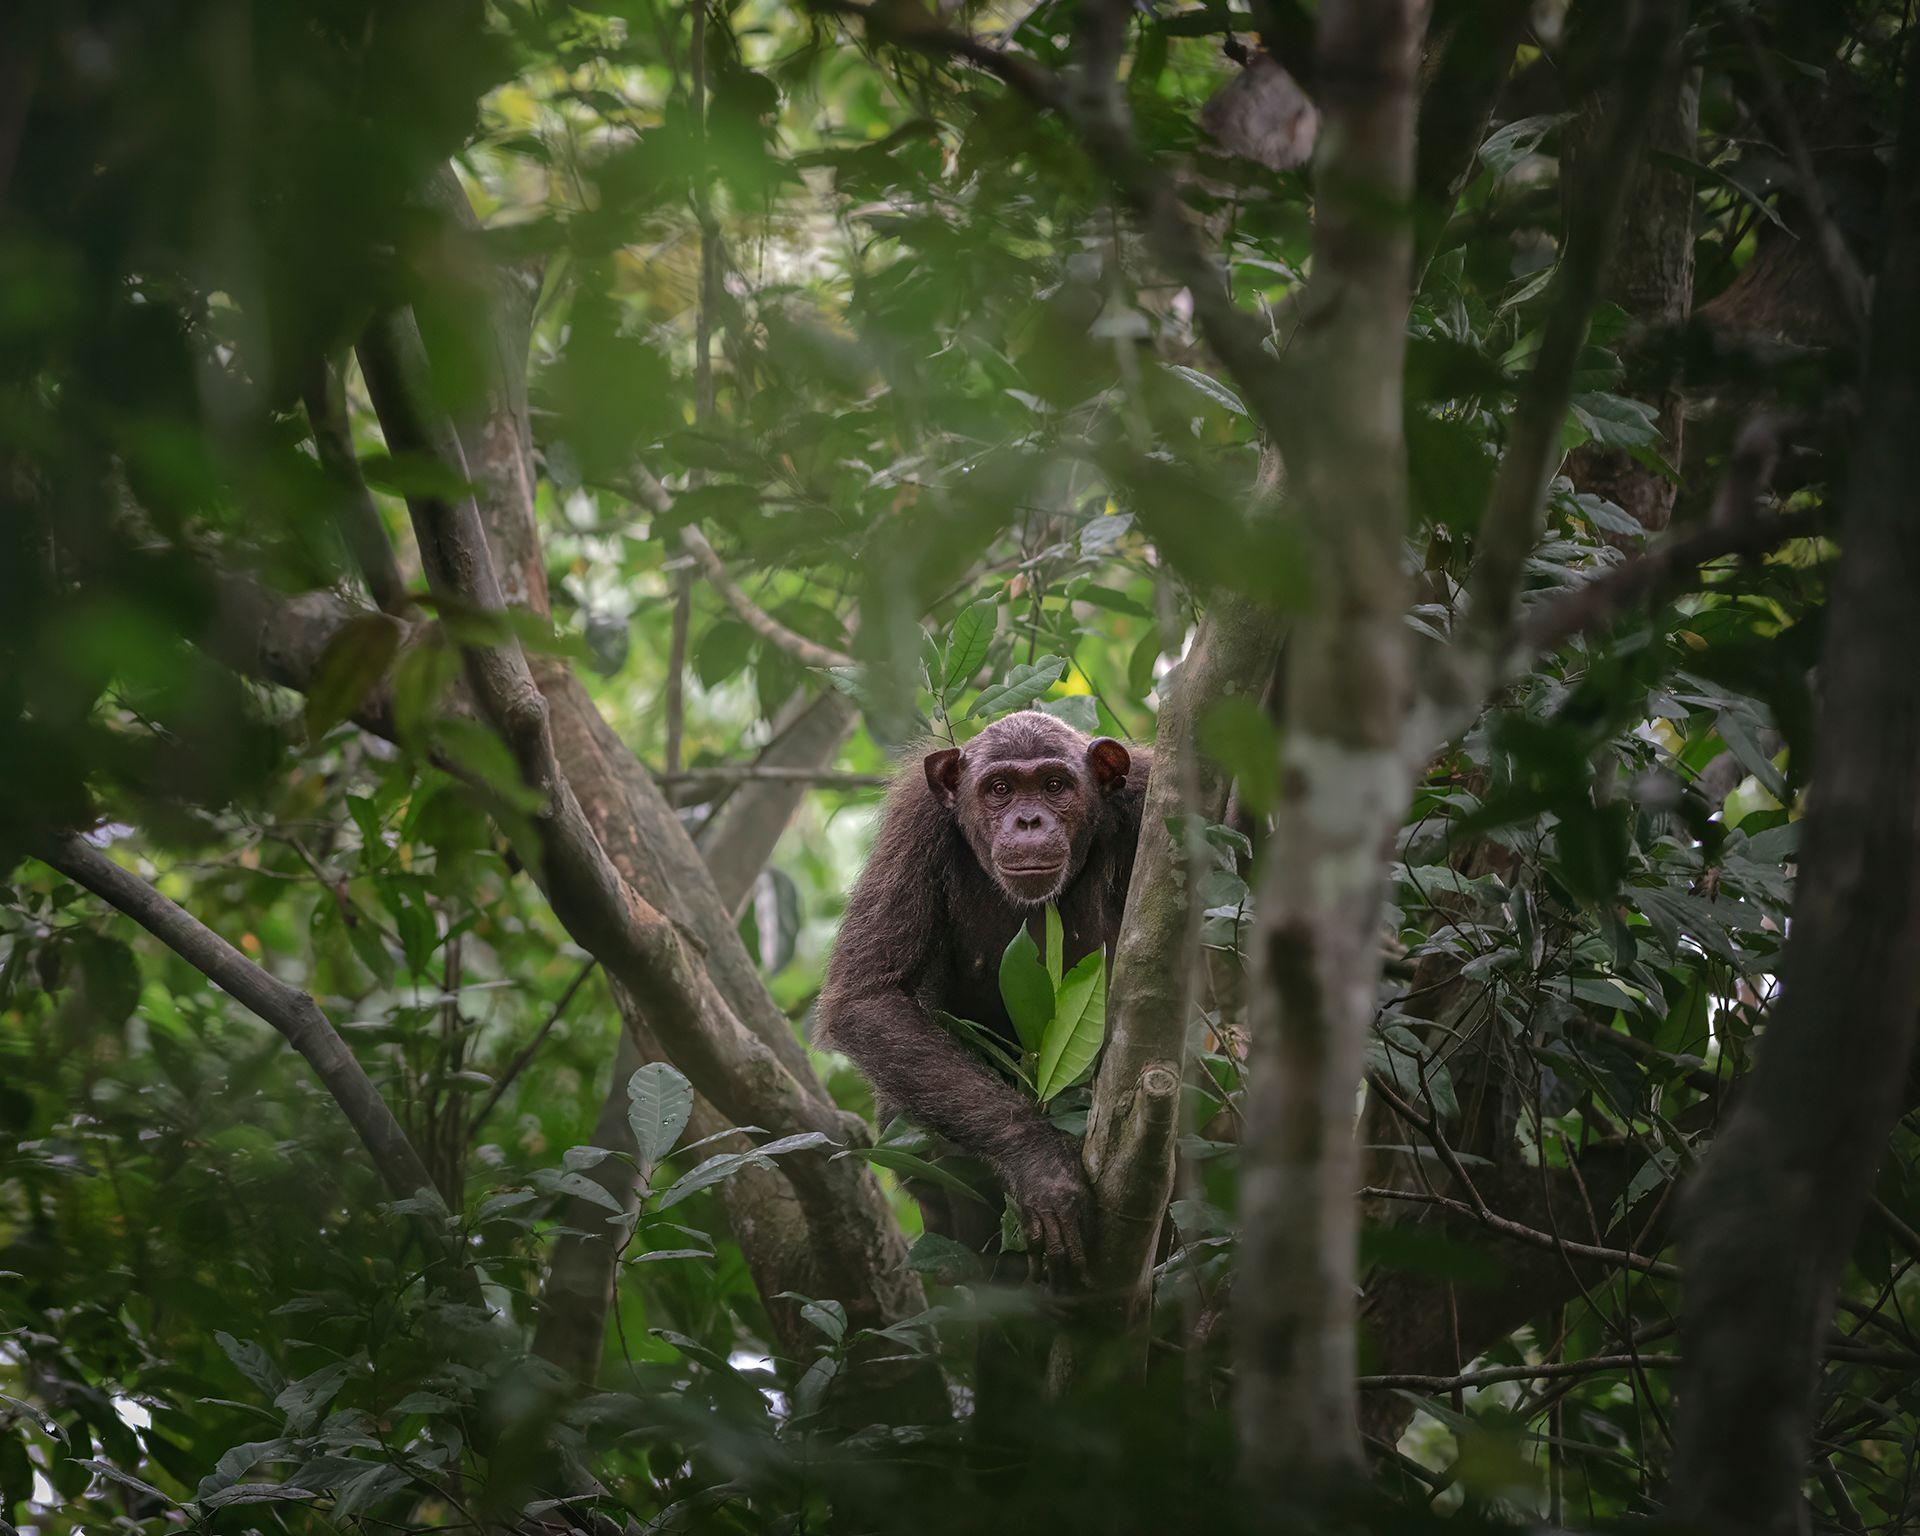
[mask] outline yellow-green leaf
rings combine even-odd
[[[1106,978],[1104,953],[1096,949],[1064,976],[1055,1001],[1054,1014],[1040,1048],[1035,1080],[1038,1097],[1043,1104],[1076,1081],[1095,1059],[1105,1036]]]

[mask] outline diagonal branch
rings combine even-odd
[[[366,1148],[378,1174],[396,1199],[426,1198],[440,1205],[434,1182],[421,1157],[357,1059],[311,996],[276,978],[167,897],[76,835],[65,834],[44,839],[32,849],[33,855],[141,925],[202,974],[276,1030],[309,1063]],[[421,1235],[434,1259],[472,1284],[471,1274],[439,1221],[424,1216],[420,1222]]]
[[[757,606],[726,570],[725,563],[697,527],[688,525],[679,532],[680,545],[693,557],[707,581],[748,628],[804,666],[819,669],[855,666],[853,656],[805,638]]]
[[[1470,584],[1469,642],[1475,649],[1498,653],[1509,633],[1527,561],[1539,539],[1546,494],[1561,455],[1561,429],[1571,402],[1574,380],[1632,172],[1650,93],[1627,89],[1617,93],[1589,200],[1583,199],[1551,286],[1551,303],[1537,358],[1521,393],[1490,502],[1477,539],[1477,558]],[[1675,67],[1674,51],[1684,6],[1661,0],[1641,0],[1622,66],[1626,78],[1642,78]]]
[[[529,863],[563,927],[605,967],[611,980],[632,997],[661,1043],[694,1084],[731,1122],[817,1133],[824,1143],[845,1136],[846,1121],[815,1085],[800,1081],[768,1042],[742,1022],[671,919],[629,886],[596,834],[557,758],[547,704],[516,641],[507,635],[497,640],[470,639],[462,646],[468,682],[480,710],[506,745],[538,806],[526,821],[532,840]],[[457,445],[424,408],[424,371],[416,334],[405,317],[388,316],[371,326],[360,342],[362,364],[389,444],[397,453],[432,453],[450,469],[461,470]],[[484,616],[505,613],[500,585],[475,503],[418,492],[408,501],[429,585],[438,600]],[[898,1234],[872,1219],[879,1192],[862,1164],[805,1153],[784,1164],[818,1239],[898,1248]]]

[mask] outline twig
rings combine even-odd
[[[655,775],[656,781],[666,786],[755,782],[793,782],[834,789],[870,789],[886,787],[893,782],[889,776],[831,769],[746,763],[710,765]]]
[[[573,977],[543,1023],[529,1042],[512,1059],[500,1076],[484,1104],[473,1117],[468,1128],[468,1139],[472,1140],[506,1091],[532,1060],[547,1036],[562,1018],[573,999],[597,966],[598,961],[590,957]]]
[[[1681,1278],[1679,1266],[1634,1252],[1554,1238],[1551,1234],[1515,1222],[1488,1209],[1478,1210],[1467,1203],[1434,1193],[1370,1187],[1360,1190],[1361,1197],[1427,1204],[1476,1221],[1516,1241],[1551,1252],[1560,1252],[1669,1279]]]
[[[1602,631],[1643,600],[1658,593],[1670,591],[1710,561],[1732,555],[1751,558],[1818,531],[1821,521],[1812,509],[1803,509],[1726,526],[1711,526],[1668,537],[1643,554],[1611,568],[1582,585],[1537,606],[1521,621],[1519,635],[1522,655],[1535,656],[1551,653],[1575,637]]]
[[[681,766],[684,730],[685,696],[685,679],[691,612],[692,581],[690,572],[683,569],[675,573],[670,647],[664,697],[665,731],[664,759],[668,775],[677,774]]]
[[[853,656],[805,638],[760,608],[729,575],[723,561],[698,528],[690,525],[680,530],[679,539],[682,547],[694,558],[708,582],[749,629],[806,667],[818,669],[851,667],[855,664]]]
[[[1652,1355],[1601,1355],[1577,1361],[1492,1368],[1450,1376],[1409,1373],[1394,1373],[1358,1377],[1357,1386],[1362,1390],[1409,1389],[1436,1396],[1498,1383],[1585,1376],[1611,1371],[1627,1371],[1638,1365],[1655,1368],[1677,1368],[1682,1357],[1670,1354]]]

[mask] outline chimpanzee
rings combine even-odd
[[[1042,943],[1045,905],[1056,904],[1062,919],[1065,967],[1103,946],[1111,962],[1132,869],[1151,757],[1106,737],[1094,739],[1046,713],[1024,710],[996,721],[965,746],[928,752],[920,772],[904,771],[890,792],[876,846],[850,898],[818,1008],[827,1038],[852,1057],[874,1086],[881,1119],[900,1112],[983,1162],[1018,1205],[1030,1250],[1054,1273],[1083,1271],[1088,1195],[1075,1143],[1046,1121],[1037,1104],[997,1074],[932,1015],[939,1009],[1017,1039],[997,985],[1002,954],[1023,922]],[[946,1231],[956,1214],[922,1197],[930,1228]]]

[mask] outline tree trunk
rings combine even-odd
[[[1911,501],[1920,478],[1920,52],[1920,48],[1908,58],[1900,142],[1886,221],[1889,236],[1869,330],[1866,406],[1850,468],[1838,570],[1827,614],[1820,769],[1802,825],[1804,841],[1780,996],[1769,1020],[1751,1082],[1688,1195],[1681,1229],[1686,1268],[1683,1377],[1672,1497],[1675,1513],[1704,1530],[1787,1533],[1807,1528],[1801,1488],[1810,1441],[1812,1383],[1841,1277],[1901,1103],[1920,1000],[1920,699],[1911,674],[1920,646],[1920,540],[1915,540]]]
[[[1109,1031],[1098,1071],[1083,1155],[1096,1200],[1097,1224],[1090,1260],[1092,1287],[1116,1322],[1139,1318],[1149,1298],[1148,1275],[1174,1178],[1179,1098],[1199,946],[1200,906],[1193,898],[1195,880],[1204,868],[1191,843],[1176,837],[1167,822],[1186,813],[1216,822],[1224,812],[1228,776],[1195,749],[1195,733],[1208,708],[1223,697],[1262,692],[1277,658],[1282,629],[1278,615],[1243,600],[1222,596],[1207,611],[1156,723],[1155,772],[1148,790],[1109,999]]]
[[[1625,229],[1611,249],[1602,283],[1602,296],[1622,306],[1640,326],[1655,329],[1681,326],[1691,313],[1694,269],[1694,180],[1654,158],[1662,153],[1692,158],[1698,138],[1700,73],[1697,69],[1663,72],[1646,107],[1646,134],[1627,194]],[[1577,487],[1620,505],[1649,534],[1668,527],[1678,488],[1674,481],[1633,459],[1625,450],[1587,443],[1572,454],[1567,469]],[[1596,174],[1604,176],[1605,139],[1617,91],[1646,88],[1642,80],[1593,93],[1567,127],[1567,151],[1563,159],[1563,193],[1568,206],[1567,227],[1580,228],[1583,203],[1596,196]],[[1657,409],[1663,457],[1674,466],[1681,464],[1684,426],[1681,395],[1665,381],[1651,381],[1631,391]]]
[[[1319,72],[1325,121],[1318,164],[1313,296],[1297,348],[1302,374],[1315,380],[1311,420],[1287,469],[1317,557],[1312,602],[1289,639],[1278,818],[1267,848],[1254,943],[1248,1117],[1242,1158],[1242,1265],[1235,1289],[1237,1415],[1242,1471],[1255,1497],[1272,1504],[1358,1465],[1355,1391],[1356,1097],[1381,958],[1378,934],[1388,840],[1404,812],[1412,776],[1400,746],[1409,687],[1402,549],[1408,513],[1400,384],[1414,232],[1408,208],[1413,174],[1415,68],[1423,7],[1415,0],[1347,0],[1321,7]]]

